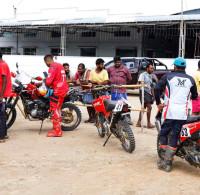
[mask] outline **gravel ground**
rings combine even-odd
[[[131,114],[134,124],[132,127],[136,141],[136,149],[132,154],[126,153],[121,146],[119,142],[113,135],[105,147],[102,146],[106,138],[99,138],[96,127],[92,124],[85,124],[82,122],[76,130],[69,132],[64,132],[63,137],[59,138],[46,138],[46,132],[51,130],[52,124],[48,121],[44,121],[43,132],[39,135],[40,122],[31,121],[25,120],[18,110],[18,115],[15,123],[9,131],[10,139],[5,143],[0,145],[0,195],[9,194],[40,194],[60,194],[132,194],[198,194],[200,190],[200,169],[189,165],[186,161],[175,156],[174,167],[171,173],[164,172],[157,169],[157,162],[156,143],[157,133],[156,129],[151,130],[146,129],[141,133],[139,128],[135,127],[138,117],[139,112],[132,112]],[[129,96],[129,100],[135,108],[140,108],[138,95]],[[80,107],[83,117],[83,122],[87,117],[86,108]],[[154,118],[156,111],[156,107],[154,104],[152,114],[152,122],[154,122]]]

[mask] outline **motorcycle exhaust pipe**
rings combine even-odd
[[[159,120],[156,120],[155,123],[156,128],[158,132],[159,134],[161,130],[161,125]]]

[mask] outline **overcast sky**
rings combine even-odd
[[[181,0],[120,0],[64,0],[2,0],[1,6],[0,19],[7,19],[13,17],[13,6],[17,7],[17,14],[30,13],[37,13],[41,11],[41,9],[56,8],[67,8],[76,7],[80,10],[108,9],[109,9],[109,14],[128,14],[133,13],[131,14],[154,15],[167,15],[179,12],[181,11]],[[184,6],[184,10],[187,10],[200,8],[200,0],[183,0]]]

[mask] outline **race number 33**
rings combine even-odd
[[[190,130],[189,128],[183,127],[181,130],[181,137],[191,137]]]

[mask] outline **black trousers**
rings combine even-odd
[[[170,145],[172,147],[176,148],[177,146],[177,145],[179,134],[183,125],[185,122],[185,120],[179,120],[165,119],[163,124],[161,128],[160,135],[160,141],[161,145]],[[170,131],[172,131],[170,141],[169,139],[169,144],[168,141],[168,135]]]
[[[6,120],[7,119],[6,112],[6,102],[2,102],[4,103],[0,104],[0,139],[2,139],[7,135]]]

